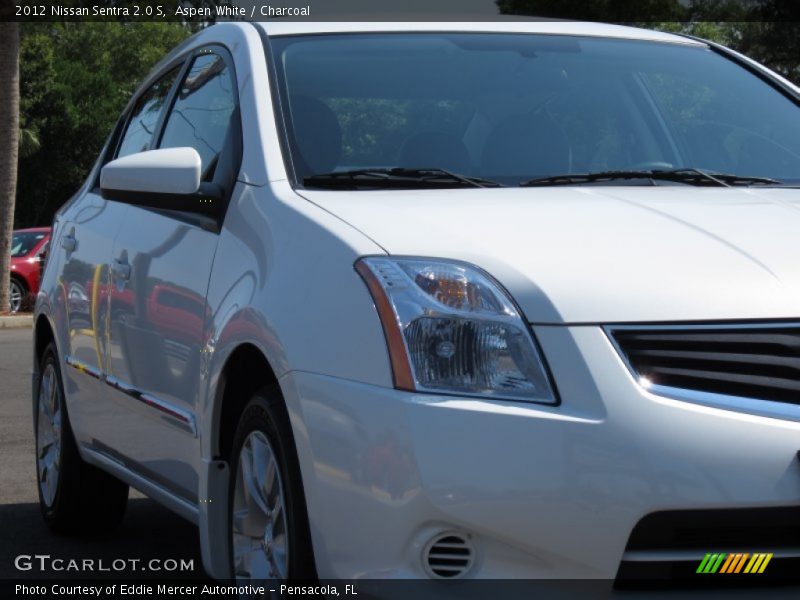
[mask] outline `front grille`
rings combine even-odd
[[[610,328],[611,336],[636,376],[647,385],[795,404],[800,404],[800,324],[768,326],[724,326],[626,327]]]
[[[739,509],[718,509],[653,512],[640,520],[631,533],[616,579],[616,587],[660,587],[666,584],[692,587],[790,584],[797,585],[800,574],[800,506]],[[705,556],[710,553],[718,555],[768,553],[774,554],[763,573],[745,573],[743,569],[737,573],[697,572]]]
[[[709,549],[728,550],[751,547],[773,549],[800,548],[800,506],[740,509],[725,509],[662,511],[649,514],[639,521],[629,539],[627,551],[639,551],[657,549],[688,550],[705,550]]]

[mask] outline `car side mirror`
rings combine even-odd
[[[215,217],[219,214],[222,193],[218,185],[201,182],[202,161],[196,150],[189,147],[182,147],[145,151],[119,158],[108,163],[101,170],[100,185],[102,198],[152,208],[157,208],[194,213]]]

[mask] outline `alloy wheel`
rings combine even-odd
[[[51,362],[45,366],[40,382],[38,398],[37,435],[37,469],[38,481],[43,501],[48,507],[53,505],[57,488],[61,463],[62,435],[62,400],[55,367]]]
[[[241,446],[237,468],[233,498],[232,523],[232,541],[234,574],[238,582],[246,583],[252,581],[279,580],[286,579],[288,575],[289,540],[284,489],[276,455],[266,435],[260,431],[252,431]]]

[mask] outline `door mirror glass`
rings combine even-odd
[[[48,240],[37,253],[37,257],[40,263],[43,264],[46,262],[49,244]]]

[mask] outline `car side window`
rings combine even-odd
[[[179,89],[173,106],[168,116],[159,148],[193,147],[201,157],[203,178],[207,181],[211,177],[219,155],[224,145],[236,104],[233,75],[225,60],[220,55],[209,52],[198,56],[194,59]]]
[[[134,108],[126,130],[123,135],[118,148],[117,158],[147,150],[152,148],[153,137],[170,91],[179,72],[179,66],[170,71],[149,88],[139,99]]]

